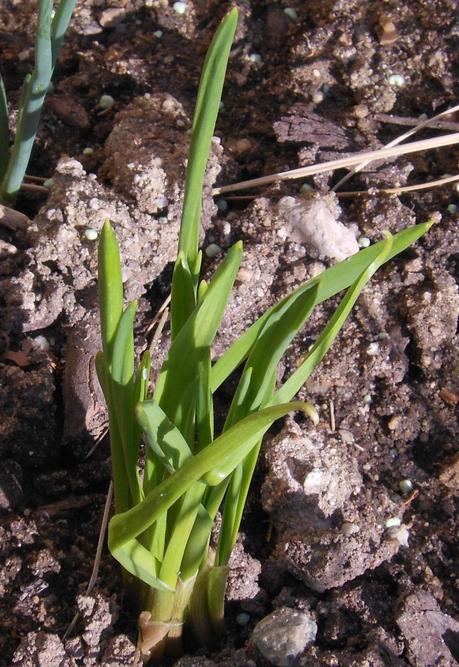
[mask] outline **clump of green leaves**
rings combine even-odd
[[[10,204],[14,203],[26,172],[39,123],[45,97],[50,85],[60,47],[69,24],[77,0],[60,0],[55,9],[53,0],[40,0],[35,43],[35,66],[33,72],[26,76],[22,89],[14,144],[9,149],[8,105],[4,83],[0,74],[0,203]]]
[[[133,331],[136,303],[124,307],[120,256],[114,232],[108,221],[103,227],[99,249],[99,290],[103,350],[97,357],[98,374],[108,405],[116,512],[109,525],[109,549],[123,567],[127,585],[132,582],[139,604],[142,654],[147,658],[160,655],[165,647],[177,650],[185,622],[192,628],[199,641],[206,642],[222,629],[224,594],[229,560],[237,535],[263,436],[273,422],[293,410],[303,410],[316,423],[319,416],[311,404],[291,401],[329,349],[366,283],[382,264],[417,240],[432,224],[421,224],[381,241],[306,282],[262,315],[215,363],[211,363],[211,349],[242,259],[242,243],[234,244],[208,284],[200,279],[201,253],[198,249],[203,178],[218,111],[228,58],[237,23],[235,9],[223,21],[212,42],[204,66],[195,111],[177,260],[173,273],[171,312],[171,345],[153,391],[149,393],[150,355],[146,351],[136,366]],[[329,322],[300,365],[280,387],[276,386],[277,366],[287,348],[318,304],[343,290],[347,290]],[[213,398],[220,385],[242,364],[241,376],[221,433],[214,433]],[[218,510],[223,517],[216,542],[211,544],[211,535]],[[145,440],[144,469],[138,470],[142,432]]]

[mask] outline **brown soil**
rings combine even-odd
[[[136,641],[135,621],[122,603],[120,572],[108,553],[104,552],[96,588],[86,596],[110,474],[105,414],[93,373],[93,356],[99,345],[95,291],[96,245],[87,230],[100,230],[104,217],[112,218],[122,247],[128,298],[139,298],[138,345],[144,346],[151,320],[167,294],[177,238],[189,127],[203,56],[215,27],[231,3],[208,0],[187,0],[185,14],[177,14],[168,0],[81,0],[60,57],[28,173],[55,179],[48,198],[24,192],[17,207],[32,219],[28,229],[0,228],[0,457],[0,665],[64,667],[76,665],[131,665]],[[351,248],[359,236],[378,241],[385,229],[394,232],[439,212],[442,219],[421,242],[383,269],[365,291],[331,352],[302,393],[321,410],[319,427],[291,420],[266,443],[248,506],[242,536],[234,555],[228,593],[228,631],[218,647],[190,650],[176,667],[267,666],[251,638],[255,624],[274,609],[288,607],[305,612],[317,623],[317,636],[291,664],[309,666],[454,665],[459,657],[457,593],[458,552],[455,498],[459,485],[456,412],[459,393],[457,343],[457,192],[453,186],[404,195],[336,199],[327,193],[342,174],[326,174],[311,182],[338,217]],[[235,0],[241,14],[207,179],[203,220],[203,247],[215,242],[224,251],[237,239],[245,241],[245,260],[216,348],[217,354],[265,308],[338,256],[294,233],[281,215],[280,197],[300,197],[297,183],[215,205],[209,187],[329,159],[386,143],[405,130],[387,119],[429,117],[457,102],[457,8],[455,0],[286,2]],[[22,78],[32,67],[35,5],[27,0],[5,0],[0,11],[0,64],[14,119]],[[457,171],[457,150],[446,148],[367,167],[343,188],[353,190],[424,182]],[[284,361],[283,373],[292,368],[323,326],[335,302],[318,309]],[[97,104],[102,94],[112,95],[115,105],[103,114]],[[76,611],[81,615],[72,633],[63,636]],[[167,342],[167,330],[158,347],[157,368]],[[413,491],[402,493],[399,483],[409,478]],[[403,86],[396,87],[391,75],[401,75]],[[428,129],[419,136],[433,136],[439,130]],[[228,395],[218,396],[222,411]],[[219,258],[206,260],[211,271]]]

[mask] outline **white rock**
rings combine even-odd
[[[280,216],[284,219],[288,232],[292,236],[293,240],[297,240],[307,245],[317,258],[325,257],[338,261],[343,260],[359,251],[359,246],[352,230],[343,225],[338,219],[341,211],[333,194],[324,195],[315,194],[310,196],[296,198],[292,197],[283,197],[278,204]]]

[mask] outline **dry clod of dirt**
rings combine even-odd
[[[310,616],[303,612],[286,607],[282,607],[276,610],[261,620],[255,627],[252,634],[252,641],[264,658],[277,667],[291,667],[297,663],[298,656],[303,652],[308,645],[314,642],[317,634],[317,624]]]
[[[118,635],[109,641],[108,645],[101,662],[101,667],[136,667],[142,663],[139,662],[133,662],[136,654],[136,645],[125,635]]]
[[[270,513],[277,533],[275,556],[290,572],[298,577],[314,590],[321,592],[350,581],[394,556],[401,545],[407,546],[408,531],[401,522],[402,509],[390,497],[382,485],[364,486],[355,461],[336,436],[316,432],[307,437],[298,425],[290,421],[286,428],[265,447],[265,458],[268,470],[262,489],[262,502],[265,510]]]
[[[85,628],[82,638],[84,643],[84,649],[85,657],[84,664],[90,667],[98,664],[101,650],[105,639],[112,634],[112,627],[117,617],[117,609],[113,609],[113,604],[101,595],[97,593],[88,595],[80,595],[77,599],[78,609],[84,622]]]
[[[22,639],[20,644],[13,657],[12,664],[15,667],[76,667],[75,661],[67,655],[63,644],[60,638],[54,634],[43,632],[30,632]]]
[[[261,572],[261,563],[245,551],[242,542],[238,541],[235,546],[231,555],[229,563],[229,572],[226,593],[226,599],[232,601],[237,601],[252,600],[259,594],[260,590],[258,582],[258,578]]]
[[[277,528],[289,528],[292,524],[292,517],[295,517],[295,528],[306,531],[312,528],[331,526],[333,513],[342,509],[344,503],[354,494],[358,494],[363,481],[356,464],[348,448],[343,447],[341,440],[336,436],[317,431],[308,434],[294,420],[290,419],[279,435],[266,442],[263,452],[267,467],[267,471],[262,488],[262,501],[264,509],[271,514]]]
[[[172,224],[176,235],[178,230],[173,223],[177,223],[180,217],[183,200],[184,177],[189,143],[187,133],[191,123],[179,101],[167,93],[134,98],[131,104],[116,116],[116,123],[106,142],[105,151],[107,157],[100,173],[111,181],[115,190],[135,202],[137,209],[143,213],[154,215],[161,213],[164,217],[162,225]],[[211,215],[216,213],[216,208],[209,191],[220,171],[219,160],[223,150],[215,140],[207,171],[203,216],[204,228],[209,224]]]
[[[434,597],[426,591],[420,590],[405,598],[397,618],[397,623],[405,638],[407,644],[409,660],[414,667],[453,667],[459,658],[459,623],[447,614],[443,613]]]

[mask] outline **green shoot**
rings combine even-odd
[[[20,101],[15,140],[8,154],[9,141],[7,100],[3,82],[0,76],[0,153],[2,157],[0,163],[0,202],[7,204],[14,203],[26,172],[39,124],[44,101],[50,85],[60,47],[76,4],[76,0],[60,0],[55,11],[53,0],[40,0],[35,45],[35,67],[32,74],[27,75],[24,82]]]
[[[198,246],[203,177],[214,130],[229,54],[237,23],[237,13],[234,9],[223,21],[209,49],[204,66],[195,113],[177,258],[173,278],[171,310],[171,346],[152,393],[148,393],[150,360],[146,353],[136,367],[133,331],[136,303],[124,307],[120,257],[115,235],[108,221],[104,224],[99,247],[99,294],[103,351],[97,357],[97,370],[108,406],[116,512],[109,525],[109,549],[124,569],[126,585],[132,584],[137,596],[143,658],[160,657],[165,650],[178,651],[185,622],[190,625],[199,641],[206,642],[222,629],[225,587],[229,559],[236,540],[262,439],[273,422],[294,410],[302,410],[316,424],[319,416],[311,404],[292,400],[334,342],[361,291],[379,267],[425,234],[432,223],[421,224],[380,242],[306,282],[262,315],[212,366],[211,349],[235,281],[242,257],[242,244],[234,244],[208,284],[198,281],[201,258]],[[340,304],[302,363],[280,387],[276,385],[277,367],[287,349],[319,303],[346,289]],[[221,433],[215,434],[213,400],[220,385],[243,363],[242,373]],[[223,514],[217,542],[210,544],[217,511]],[[142,433],[145,445],[142,473],[139,462]]]

